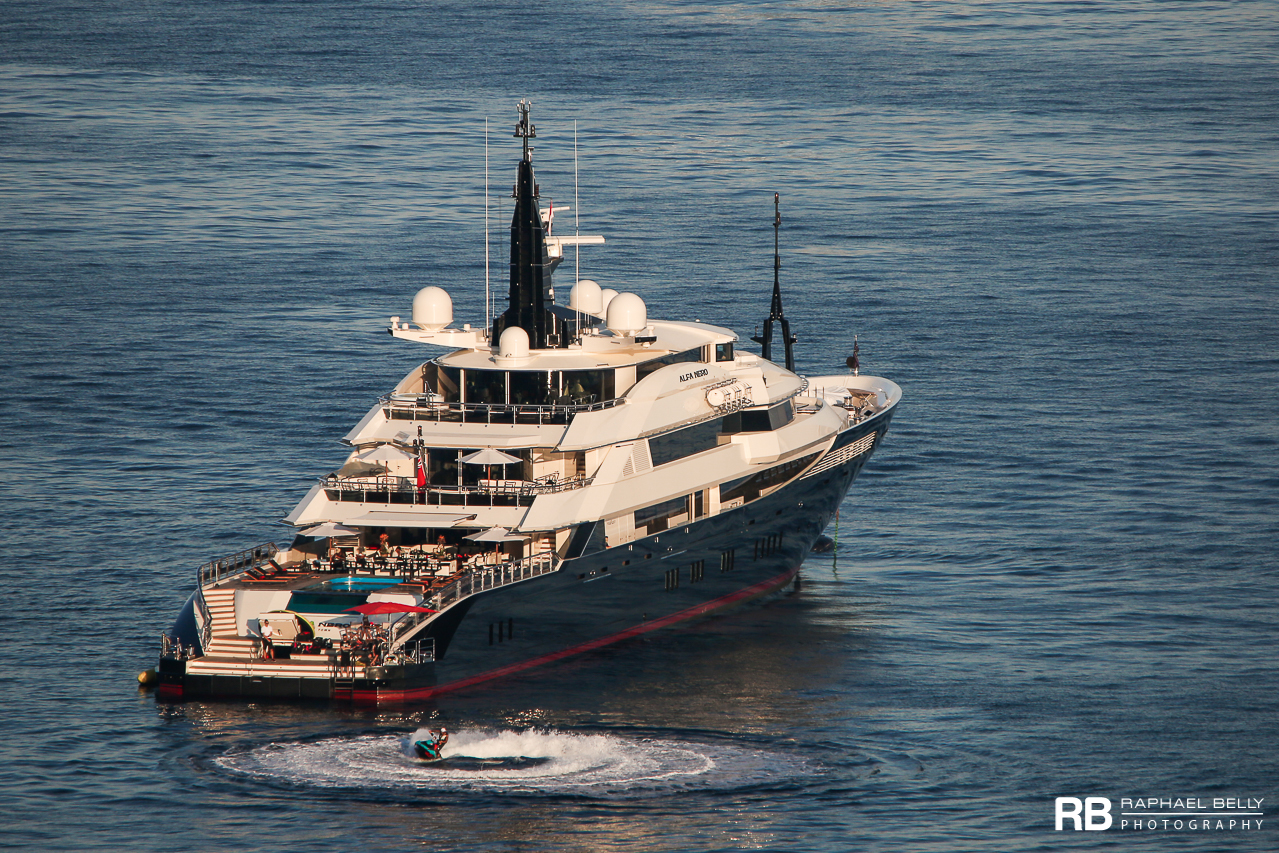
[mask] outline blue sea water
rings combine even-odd
[[[1275,850],[1279,543],[1279,6],[1269,2],[651,3],[10,2],[0,5],[0,432],[3,606],[0,610],[0,846],[31,850],[899,851],[1108,849]],[[576,135],[582,230],[609,238],[582,253],[582,275],[644,296],[653,316],[693,317],[752,334],[767,313],[772,267],[772,193],[781,193],[782,282],[802,373],[838,372],[857,338],[864,370],[901,383],[906,395],[889,435],[841,508],[837,554],[811,557],[796,594],[421,706],[377,710],[221,702],[159,703],[134,685],[205,560],[286,536],[278,518],[345,454],[337,439],[424,354],[383,331],[426,283],[446,287],[462,321],[483,317],[485,126],[489,125],[494,277],[501,292],[516,100],[532,99],[539,184],[557,206],[573,205]],[[1262,798],[1262,827],[1120,829],[1121,798]],[[530,768],[447,773],[412,766],[404,745],[426,723],[446,723],[473,754],[548,759]],[[1098,833],[1054,829],[1056,796],[1112,798],[1115,827]]]

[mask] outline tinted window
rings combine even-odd
[[[694,349],[661,357],[637,366],[636,373],[637,381],[666,366],[672,364],[702,361],[702,352],[701,347]]]
[[[552,401],[551,373],[542,371],[512,371],[509,375],[510,401],[512,404],[527,405],[545,405]]]
[[[750,476],[723,483],[720,497],[721,503],[727,503],[735,498],[742,497],[746,503],[759,497],[762,491],[781,484],[792,478],[811,463],[818,454],[812,454],[805,457],[775,466]]]
[[[459,481],[459,451],[455,448],[428,448],[427,455],[428,481],[431,485],[451,487],[458,485]]]
[[[563,376],[563,396],[569,398],[564,401],[579,404],[594,403],[613,398],[615,385],[613,370],[588,370],[586,371],[564,371]]]
[[[474,404],[502,404],[506,403],[505,394],[505,372],[469,369],[465,370],[465,386],[466,402]]]
[[[724,433],[772,431],[786,425],[794,419],[794,408],[789,399],[766,410],[745,410],[725,417]]]
[[[433,390],[442,396],[445,401],[456,402],[460,400],[461,371],[456,368],[439,365],[436,379],[437,383]]]
[[[635,511],[635,526],[639,527],[655,519],[665,518],[687,511],[687,499],[685,495],[656,504]]]
[[[791,422],[794,418],[794,412],[791,400],[786,400],[768,410],[769,417],[770,429],[774,430],[782,427]]]
[[[734,360],[734,344],[730,342],[731,343],[715,344],[715,362],[728,362]]]
[[[658,466],[717,447],[723,419],[716,419],[648,439],[652,465]]]

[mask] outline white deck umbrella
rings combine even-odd
[[[527,541],[529,537],[517,534],[512,534],[506,527],[496,526],[483,531],[463,537],[467,539],[478,542],[494,542]]]
[[[496,465],[503,465],[521,462],[521,458],[493,448],[486,448],[461,457],[461,462],[469,464]]]
[[[463,463],[487,466],[487,479],[492,480],[491,469],[492,465],[502,465],[505,474],[505,465],[522,461],[520,458],[492,448],[485,448],[460,458]]]
[[[311,538],[319,539],[340,536],[348,536],[359,535],[362,531],[338,523],[330,522],[325,522],[300,531],[300,535]]]
[[[389,444],[382,444],[370,449],[361,452],[354,457],[364,463],[386,464],[409,461],[416,458],[415,454]]]

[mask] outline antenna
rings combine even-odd
[[[575,223],[575,237],[580,237],[579,177],[578,159],[577,121],[575,118],[574,123],[574,167],[575,189],[574,203]],[[575,242],[574,246],[575,264],[575,287],[580,280],[580,244]],[[580,338],[582,326],[581,310],[576,308],[576,324],[577,332]],[[579,289],[579,300],[581,292]]]
[[[538,204],[540,193],[534,174],[530,141],[536,137],[536,131],[530,119],[530,103],[526,100],[519,103],[519,120],[514,135],[522,141],[523,155],[518,170],[518,178],[512,193],[514,210],[511,221],[511,246],[507,310],[494,317],[492,335],[497,341],[506,329],[520,326],[528,336],[531,350],[563,346],[560,321],[554,310],[550,276],[558,259],[553,262],[548,258],[545,224],[542,220]]]
[[[491,327],[490,274],[489,245],[489,155],[488,147],[489,141],[489,121],[486,115],[485,134],[485,217],[484,225],[485,229],[485,323],[486,333]]]
[[[775,217],[774,222],[775,236],[774,285],[770,313],[765,322],[763,335],[752,336],[752,340],[762,345],[762,354],[765,360],[771,360],[771,349],[774,321],[780,322],[782,340],[784,347],[786,369],[793,372],[794,368],[793,343],[798,339],[790,333],[788,320],[784,316],[781,300],[779,276],[780,267],[779,238],[780,221],[779,194],[775,193]]]
[[[531,153],[532,149],[529,144],[529,140],[536,137],[536,129],[529,119],[531,107],[531,101],[526,99],[520,101],[517,107],[520,114],[520,118],[513,136],[523,139],[523,162],[531,162]]]

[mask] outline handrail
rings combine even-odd
[[[619,397],[597,402],[554,404],[509,404],[469,403],[439,400],[435,395],[392,393],[381,397],[380,402],[388,418],[396,417],[396,412],[406,413],[409,420],[458,421],[472,423],[519,423],[531,425],[567,425],[577,413],[605,410],[625,403],[625,398]]]
[[[411,478],[400,476],[382,476],[372,479],[356,478],[338,478],[330,475],[318,479],[325,489],[343,492],[382,492],[387,493],[436,492],[454,495],[511,496],[532,497],[544,494],[554,494],[584,487],[591,484],[593,477],[578,475],[562,479],[544,479],[521,481],[502,480],[496,485],[457,486],[429,484],[419,488]],[[520,485],[507,485],[516,482]]]
[[[388,652],[387,659],[388,663],[392,662],[392,655],[398,657],[400,662],[417,664],[435,662],[435,637],[420,638],[406,643],[396,652]]]
[[[197,571],[197,588],[202,589],[207,585],[219,583],[223,580],[246,572],[265,564],[279,553],[279,549],[274,543],[268,542],[250,549],[244,550],[220,559],[211,561],[199,567]]]
[[[874,398],[874,392],[840,386],[824,386],[814,386],[810,396],[824,403],[843,409],[850,423],[855,424],[872,417],[883,411],[886,406],[880,406]],[[841,389],[846,393],[842,396],[834,394],[835,389]],[[837,396],[841,399],[831,399]]]
[[[180,641],[164,632],[161,632],[161,648],[160,659],[186,660],[196,656],[196,651],[194,647],[187,648],[183,647]]]
[[[438,612],[442,611],[452,604],[477,593],[506,586],[556,571],[557,567],[554,553],[549,551],[530,556],[520,561],[473,569],[438,591],[425,601],[425,605]],[[396,651],[404,645],[418,628],[437,614],[433,613],[412,613],[395,624],[390,645],[391,651]]]
[[[212,617],[203,594],[203,590],[201,587],[197,592],[195,597],[199,607],[199,614],[201,618],[201,633],[200,637],[201,643],[201,651],[206,654],[211,642],[212,636]]]

